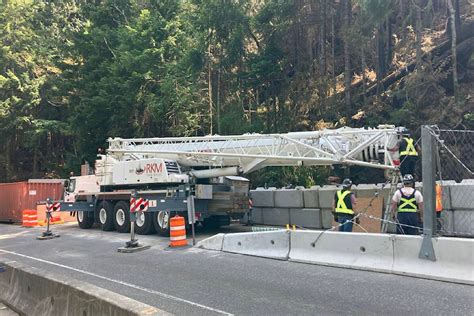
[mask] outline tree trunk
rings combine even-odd
[[[422,36],[421,32],[422,24],[422,18],[420,4],[421,6],[421,1],[417,1],[415,8],[416,12],[416,23],[415,27],[416,41],[416,65],[418,69],[421,65],[421,59],[422,53],[421,46]]]
[[[361,58],[362,70],[362,74],[363,94],[363,103],[365,107],[367,104],[366,90],[367,84],[366,72],[367,66],[365,54],[365,48],[363,44],[361,44]]]
[[[455,99],[457,98],[458,89],[457,62],[456,42],[457,38],[456,24],[456,20],[455,16],[456,14],[455,10],[453,6],[452,0],[447,0],[448,9],[450,14],[450,18],[451,34],[452,34],[451,39],[452,68],[453,84],[453,88]]]
[[[13,174],[13,170],[11,158],[12,152],[12,139],[11,137],[7,137],[5,149],[5,172],[7,181],[11,180]]]
[[[217,76],[217,98],[216,102],[217,110],[216,108],[217,114],[217,133],[220,134],[221,134],[221,120],[220,116],[221,112],[220,95],[220,88],[221,78],[220,80],[221,73],[221,69],[220,64],[218,69]]]
[[[404,39],[405,39],[406,33],[406,19],[407,21],[406,13],[406,9],[405,0],[400,0],[399,16],[401,21],[401,38]]]
[[[335,19],[336,10],[334,7],[331,16],[331,57],[332,61],[331,65],[332,83],[333,97],[335,98],[336,96],[337,84],[336,80],[335,65]]]
[[[385,65],[384,69],[385,73],[390,69],[390,67],[392,60],[392,53],[393,55],[392,48],[392,29],[391,25],[390,16],[388,16],[386,22],[386,54]]]
[[[379,26],[376,31],[375,36],[376,46],[377,52],[376,73],[376,74],[377,93],[380,93],[384,90],[381,86],[381,82],[383,78],[385,73],[384,68],[384,62],[385,58],[383,41],[380,39],[383,38],[383,30],[382,26]]]
[[[347,34],[344,38],[344,75],[345,97],[345,103],[349,112],[351,109],[351,74],[350,51],[350,40]],[[345,0],[344,4],[345,6],[344,11],[345,29],[346,33],[349,30],[351,23],[351,0]]]
[[[454,5],[455,23],[456,35],[459,35],[461,28],[462,22],[461,24],[460,9],[460,0],[454,0]],[[472,3],[471,4],[472,6]]]
[[[212,70],[211,49],[211,44],[212,30],[211,30],[209,35],[208,56],[208,93],[209,109],[210,123],[210,127],[209,134],[212,135],[213,133],[213,114],[212,87]]]
[[[35,146],[34,151],[33,157],[32,176],[36,178],[38,170],[38,150]]]
[[[326,0],[323,0],[323,4],[321,20],[322,21],[320,34],[320,43],[321,51],[320,49],[321,55],[321,74],[322,76],[326,76],[327,69],[326,62]]]

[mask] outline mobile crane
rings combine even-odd
[[[95,174],[71,178],[67,185],[64,202],[60,203],[61,211],[73,211],[77,213],[77,220],[80,228],[89,228],[97,221],[103,230],[116,230],[120,232],[128,232],[130,228],[130,194],[135,190],[139,208],[135,226],[138,234],[146,234],[155,231],[162,235],[169,235],[169,217],[175,213],[187,217],[187,197],[193,194],[195,201],[196,220],[206,225],[218,226],[228,224],[231,218],[241,218],[248,210],[248,198],[249,182],[241,176],[268,166],[319,166],[341,164],[377,168],[390,172],[396,170],[398,163],[398,152],[389,151],[398,142],[399,129],[392,125],[381,125],[376,128],[344,128],[279,134],[251,134],[224,136],[153,138],[109,138],[106,154],[99,154],[95,164]]]

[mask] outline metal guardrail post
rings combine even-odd
[[[424,204],[423,213],[423,242],[419,254],[419,258],[434,261],[436,261],[436,258],[432,242],[433,232],[436,232],[435,212],[436,198],[435,185],[436,147],[435,145],[431,127],[425,125],[421,127],[422,143],[422,161],[423,195]]]

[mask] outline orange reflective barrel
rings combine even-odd
[[[176,216],[171,218],[170,221],[170,247],[180,247],[187,246],[186,234],[185,225],[185,218],[181,216],[176,215]]]
[[[25,227],[34,227],[38,226],[38,220],[37,211],[35,210],[23,210],[22,215],[22,226]]]

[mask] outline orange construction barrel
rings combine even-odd
[[[170,221],[170,247],[180,247],[187,246],[186,234],[185,225],[185,218],[177,215],[176,216],[171,218]]]
[[[25,227],[34,227],[38,226],[38,220],[37,211],[35,210],[23,210],[22,215],[22,226]]]

